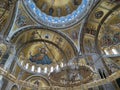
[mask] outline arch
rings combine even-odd
[[[33,83],[33,84],[38,85],[38,88],[41,87],[49,86],[49,88],[52,84],[51,83],[45,76],[41,75],[31,75],[33,76],[29,76],[29,77],[25,79],[25,81]],[[25,87],[22,87],[21,90],[29,90]],[[43,83],[41,83],[42,80]],[[29,89],[32,90],[32,89],[33,88]],[[44,85],[42,84],[45,83]],[[40,80],[41,80],[41,81],[40,82]]]
[[[10,90],[18,90],[18,86],[17,85],[13,85]]]

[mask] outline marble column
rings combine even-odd
[[[11,65],[15,57],[16,51],[14,46],[11,46],[9,51],[10,51],[9,57],[8,58],[5,63],[3,68],[8,71],[9,71]],[[3,80],[3,76],[1,74],[0,76],[0,90],[1,90],[2,87],[4,82]]]

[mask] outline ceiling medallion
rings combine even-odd
[[[47,8],[46,4],[47,5],[48,4],[43,3],[43,7],[42,4],[40,8],[38,5],[34,2],[36,1],[30,0],[23,0],[24,4],[24,5],[32,17],[36,19],[35,20],[39,23],[52,28],[65,28],[73,25],[77,23],[85,17],[85,16],[88,12],[92,5],[94,0],[76,0],[72,0],[74,1],[73,3],[76,8],[75,7],[72,11],[71,7],[73,7],[69,4],[70,0],[66,0],[69,1],[68,4],[65,4],[65,7],[63,3],[63,7],[61,6],[58,7],[60,8],[55,9],[55,5],[57,5],[56,1],[55,0],[51,0],[54,1],[52,5],[48,5],[51,7]],[[63,9],[61,8],[65,8],[65,11],[61,10]],[[80,3],[77,4],[77,1],[79,2],[80,1]],[[56,13],[53,12],[60,12],[56,14]],[[65,14],[62,13],[66,13],[67,14]],[[40,3],[39,0],[38,2]],[[48,9],[44,9],[45,8],[46,8]],[[64,14],[63,15],[62,15],[60,14]],[[48,11],[45,11],[46,10]]]
[[[98,19],[100,19],[104,14],[104,12],[102,11],[97,11],[95,14],[95,18]]]

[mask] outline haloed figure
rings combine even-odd
[[[39,52],[37,54],[33,55],[32,55],[30,51],[30,57],[29,59],[31,62],[35,62],[37,64],[43,64],[41,65],[47,64],[51,64],[52,62],[48,55],[47,56],[47,52],[45,48],[39,48]]]
[[[51,7],[50,9],[49,7],[49,15],[51,15],[51,17],[54,11],[55,10]]]
[[[37,80],[33,83],[38,86],[39,86],[40,82],[41,81]]]

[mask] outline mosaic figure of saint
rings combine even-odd
[[[75,0],[73,1],[74,5],[79,5],[78,0]]]
[[[38,86],[39,86],[40,82],[41,81],[37,80],[33,83]]]
[[[22,60],[26,60],[26,58],[23,52],[21,52],[20,55],[19,59],[20,58]]]
[[[77,31],[73,31],[72,33],[71,31],[72,37],[72,38],[76,40],[77,38],[78,40],[78,32]]]
[[[33,31],[31,37],[31,39],[38,39],[40,36],[38,32],[37,31]]]
[[[26,19],[25,21],[26,17],[22,15],[19,15],[17,18],[16,24],[20,27],[24,26],[26,23]]]
[[[30,56],[29,60],[32,62],[35,62],[37,64],[43,64],[41,65],[47,64],[51,64],[52,62],[52,61],[47,54],[47,52],[45,48],[39,48],[39,52],[37,54],[33,55],[32,55],[30,51]]]

